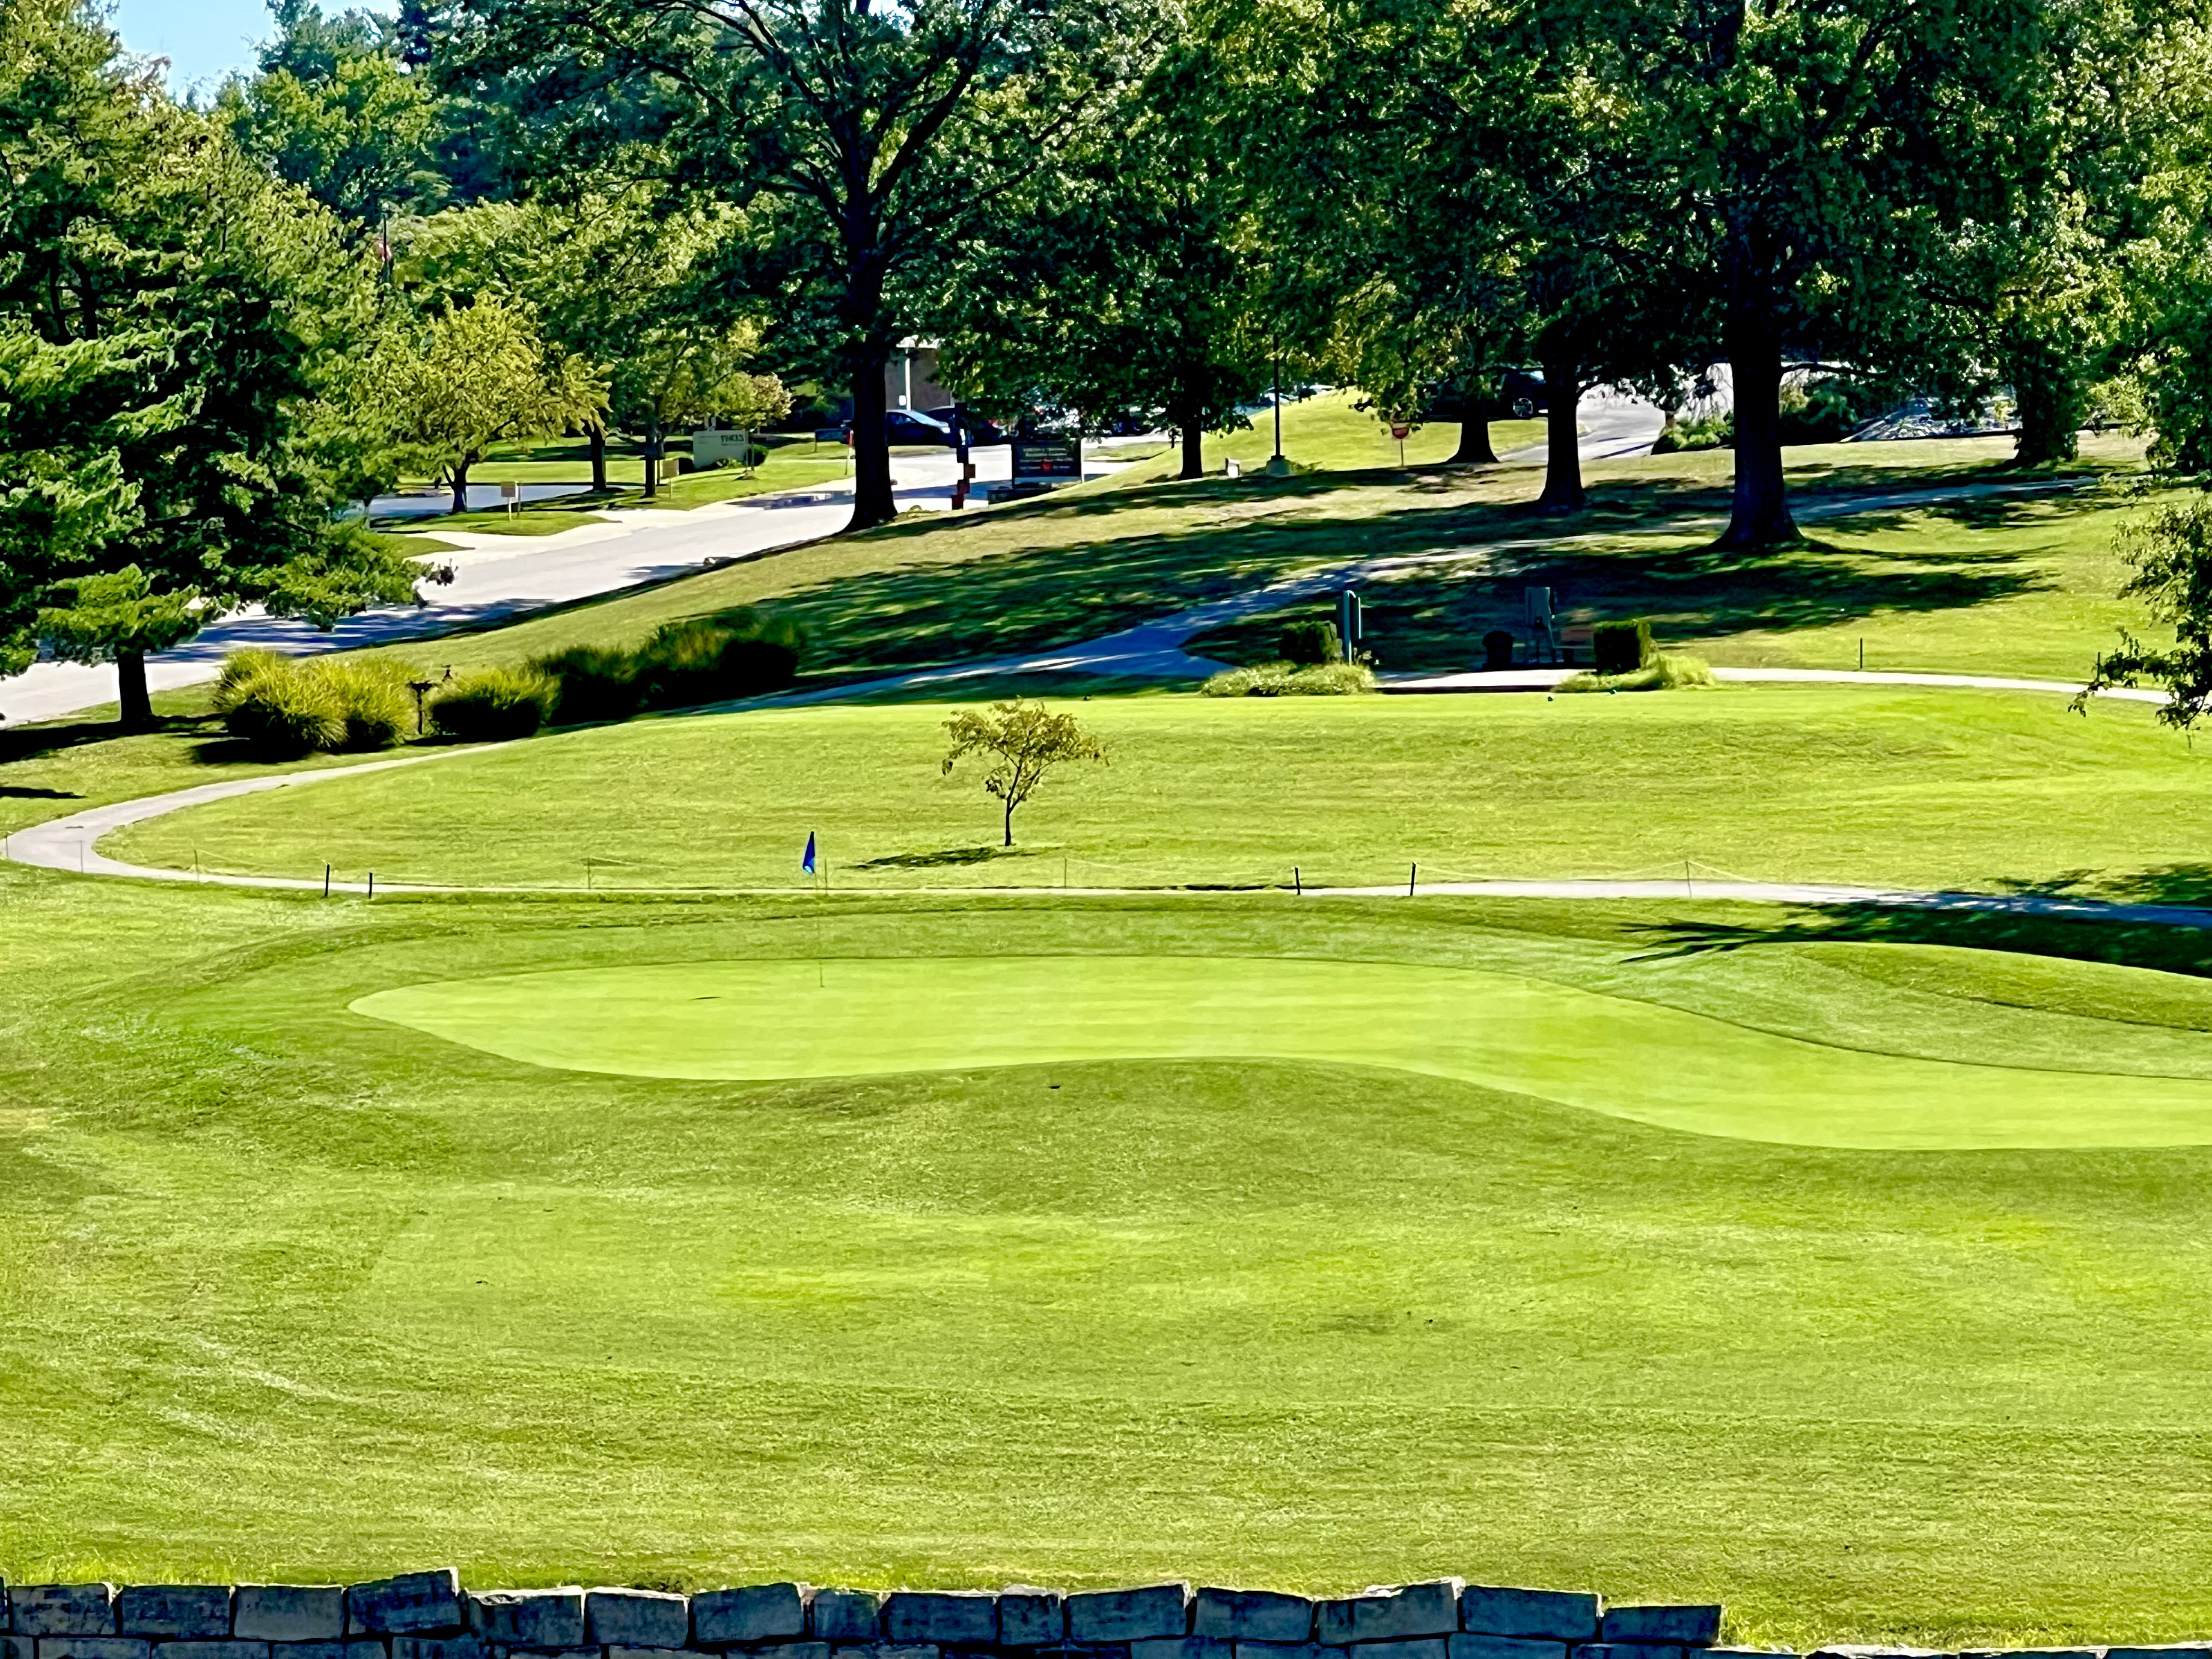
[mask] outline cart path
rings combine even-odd
[[[2212,909],[2099,900],[2048,894],[1998,894],[1818,883],[1794,884],[1698,877],[1687,867],[1680,878],[1454,880],[1422,882],[1412,869],[1404,884],[1302,888],[1159,888],[1040,886],[875,886],[850,890],[862,895],[1078,897],[1169,895],[1197,900],[1268,892],[1288,898],[1472,896],[1595,902],[1674,900],[1739,902],[1809,907],[1883,907],[2212,928]],[[486,745],[474,746],[214,783],[92,808],[17,831],[0,841],[0,858],[25,866],[95,877],[286,891],[529,894],[574,893],[574,888],[411,884],[191,872],[131,864],[97,851],[99,840],[125,827],[211,802],[485,752]],[[1896,684],[2074,693],[2066,683],[1958,676],[1824,673],[1818,671],[1741,671],[1735,678],[1875,684]],[[678,895],[800,896],[812,889],[795,884],[773,887],[619,888],[624,896]]]

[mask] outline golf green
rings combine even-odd
[[[1668,1128],[1753,1140],[1843,1148],[1933,1149],[2179,1146],[2212,1143],[2212,1083],[2184,1078],[1948,1062],[1807,1041],[1668,1006],[1509,973],[1368,961],[1176,956],[990,957],[745,960],[626,965],[443,981],[382,990],[352,1002],[354,1012],[515,1060],[565,1070],[679,1079],[788,1079],[1139,1059],[1283,1059],[1363,1064],[1471,1082]]]

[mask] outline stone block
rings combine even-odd
[[[1235,1659],[1343,1659],[1346,1650],[1340,1648],[1326,1648],[1316,1644],[1277,1644],[1239,1640],[1234,1644]]]
[[[1939,1656],[1938,1650],[1906,1646],[1846,1644],[1838,1644],[1817,1650],[1813,1659],[1948,1659],[1948,1656]],[[1715,1650],[1718,1652],[1741,1652],[1741,1650]]]
[[[1066,1620],[1063,1598],[1058,1592],[1026,1585],[1016,1585],[1002,1590],[999,1595],[1000,1644],[1010,1647],[1040,1646],[1061,1643],[1066,1639]]]
[[[96,1636],[40,1637],[36,1640],[36,1659],[149,1659],[150,1644],[144,1639]]]
[[[1185,1635],[1188,1630],[1190,1587],[1185,1581],[1139,1588],[1079,1593],[1066,1597],[1068,1638],[1075,1643],[1124,1643]]]
[[[17,1636],[0,1631],[0,1659],[35,1659],[34,1638]]]
[[[185,1640],[158,1642],[153,1647],[152,1659],[270,1659],[270,1646],[267,1643],[246,1640],[224,1639],[221,1640]]]
[[[790,1643],[768,1644],[752,1650],[748,1659],[830,1659],[830,1644],[822,1642],[801,1641]],[[931,1650],[931,1659],[936,1659],[935,1651]]]
[[[1194,1636],[1145,1639],[1129,1644],[1129,1659],[1232,1659],[1232,1644],[1223,1638]]]
[[[2027,1650],[1962,1650],[1958,1659],[2099,1659],[2109,1650],[2095,1649],[2030,1649]]]
[[[886,1641],[895,1644],[924,1644],[980,1646],[996,1644],[998,1635],[997,1598],[994,1593],[983,1591],[940,1592],[895,1591],[885,1597],[881,1610],[882,1632]]]
[[[346,1589],[337,1585],[276,1585],[242,1584],[237,1587],[234,1597],[232,1634],[237,1638],[287,1644],[306,1643],[336,1644],[345,1635]]]
[[[2120,1647],[2111,1647],[2106,1650],[2106,1659],[2212,1659],[2212,1644],[2176,1644]]]
[[[1193,1601],[1192,1628],[1194,1635],[1272,1644],[1305,1644],[1311,1639],[1315,1621],[1314,1602],[1309,1598],[1268,1590],[1243,1590],[1209,1587],[1199,1589]]]
[[[280,1641],[270,1644],[270,1659],[386,1659],[386,1649],[382,1639],[357,1638],[348,1640]]]
[[[122,1634],[185,1641],[222,1640],[232,1637],[232,1592],[229,1586],[133,1585],[123,1587],[115,1599],[118,1627]],[[210,1654],[206,1659],[223,1659],[223,1656]]]
[[[113,1636],[117,1631],[113,1602],[116,1590],[112,1583],[20,1585],[13,1587],[9,1595],[12,1633],[37,1638]]]
[[[566,1650],[583,1647],[586,1640],[585,1596],[580,1586],[544,1589],[472,1592],[468,1596],[470,1627],[489,1644],[535,1650]]]
[[[807,1601],[808,1634],[815,1640],[839,1643],[871,1643],[878,1637],[881,1598],[874,1592],[846,1589],[817,1589]]]
[[[1464,1584],[1457,1578],[1449,1578],[1396,1587],[1378,1587],[1339,1603],[1322,1603],[1323,1607],[1341,1607],[1349,1618],[1349,1640],[1359,1643],[1393,1642],[1421,1638],[1446,1637],[1460,1630],[1459,1598]],[[1333,1641],[1332,1631],[1342,1628],[1343,1614],[1325,1624],[1317,1620],[1317,1636],[1324,1644]]]
[[[1684,1650],[1680,1646],[1644,1644],[1601,1644],[1578,1645],[1571,1650],[1571,1659],[1685,1659]]]
[[[690,1605],[688,1598],[679,1594],[633,1589],[602,1587],[591,1589],[586,1595],[586,1641],[595,1644],[653,1649],[679,1649],[690,1639]]]
[[[840,1645],[831,1650],[831,1659],[940,1659],[940,1650],[934,1645],[917,1644],[895,1644],[877,1643],[854,1645]]]
[[[1502,1587],[1469,1586],[1463,1590],[1460,1600],[1461,1627],[1465,1632],[1498,1637],[1538,1639],[1571,1644],[1586,1644],[1596,1641],[1602,1609],[1601,1599],[1594,1594]]]
[[[460,1632],[466,1620],[457,1571],[449,1567],[354,1584],[347,1591],[347,1633],[419,1637]],[[440,1659],[427,1654],[419,1659]]]
[[[1449,1638],[1437,1637],[1364,1644],[1352,1650],[1351,1659],[1449,1659]]]
[[[440,1637],[394,1638],[391,1644],[390,1659],[488,1659],[489,1649],[480,1638],[472,1634],[455,1634]]]
[[[1462,1633],[1448,1638],[1449,1659],[1567,1659],[1567,1644],[1537,1638],[1503,1637],[1481,1633]]]
[[[805,1595],[801,1585],[786,1582],[760,1585],[723,1589],[700,1593],[692,1597],[692,1615],[696,1643],[702,1647],[801,1640],[807,1633]]]
[[[1648,1644],[1709,1646],[1717,1642],[1723,1608],[1718,1604],[1673,1605],[1649,1604],[1607,1607],[1601,1621],[1601,1641],[1606,1644]]]

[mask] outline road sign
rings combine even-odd
[[[1394,441],[1403,441],[1410,435],[1410,426],[1403,422],[1393,422],[1390,428],[1390,434]]]
[[[1012,478],[1017,484],[1033,481],[1045,483],[1080,481],[1082,472],[1080,439],[1059,437],[1015,438],[1011,443]]]

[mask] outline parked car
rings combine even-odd
[[[1463,422],[1470,417],[1491,421],[1533,419],[1548,413],[1548,402],[1544,379],[1540,371],[1523,368],[1508,368],[1498,374],[1496,393],[1486,397],[1474,397],[1445,385],[1433,388],[1421,412],[1423,421]]]
[[[918,411],[894,409],[886,410],[884,417],[887,440],[892,446],[951,446],[954,439],[948,426],[930,416]],[[849,423],[842,430],[845,442],[851,443],[853,428]]]
[[[965,428],[971,446],[994,445],[1007,441],[1006,434],[993,422],[971,410],[960,410],[955,406],[945,406],[923,412],[951,428],[954,426],[956,417]]]

